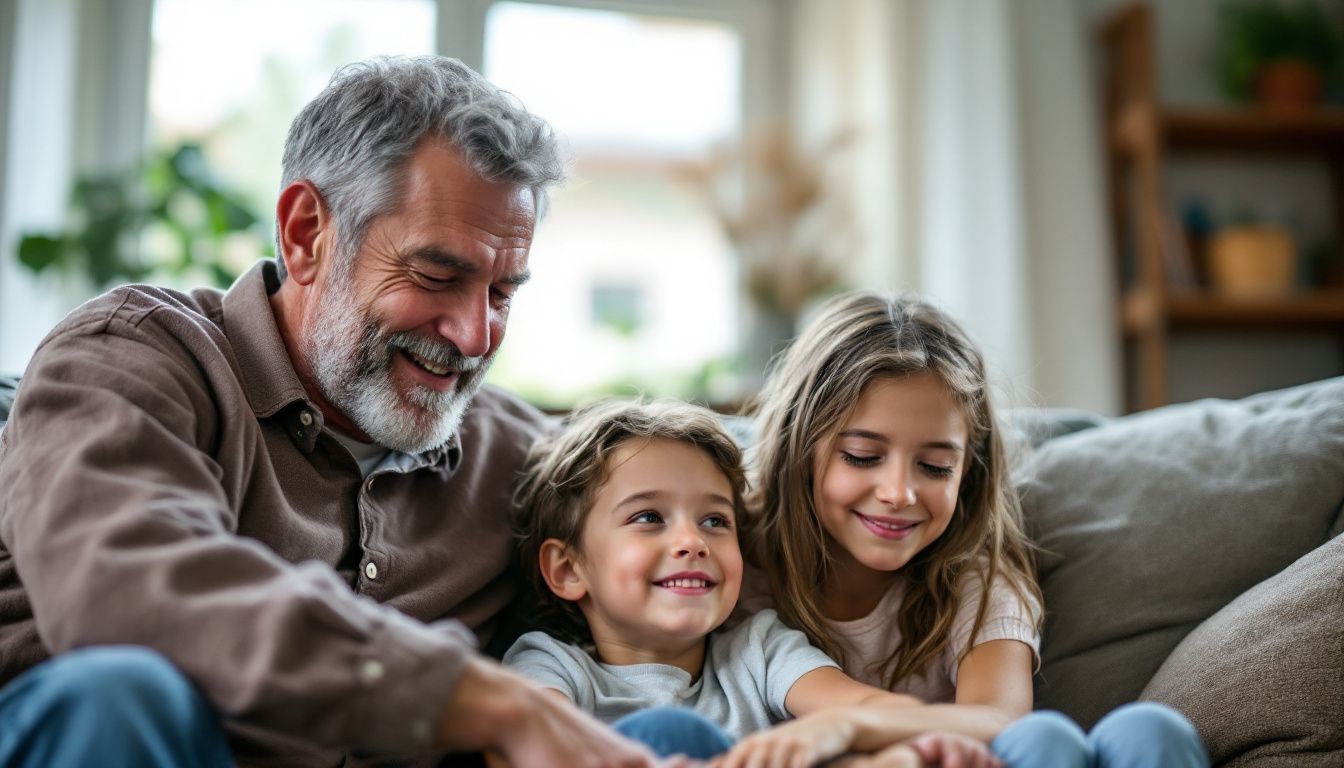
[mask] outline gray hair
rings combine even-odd
[[[340,67],[324,90],[303,108],[291,125],[284,148],[281,189],[302,178],[314,184],[334,216],[338,241],[347,268],[372,218],[395,209],[400,201],[406,165],[420,142],[427,136],[440,139],[460,151],[468,164],[484,179],[524,185],[532,190],[539,219],[546,212],[548,187],[563,179],[563,166],[554,133],[544,120],[528,112],[514,96],[500,89],[456,59],[438,56],[380,57]],[[277,267],[282,278],[286,275],[277,233]]]

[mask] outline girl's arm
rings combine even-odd
[[[752,755],[798,754],[807,765],[849,752],[870,753],[932,731],[960,734],[987,743],[1009,724],[1031,710],[1032,649],[1016,640],[997,640],[976,646],[960,664],[956,704],[925,704],[915,697],[888,692],[857,682],[836,668],[820,668],[801,677],[786,694],[785,707],[798,719],[745,738],[723,762],[726,767],[747,764]]]

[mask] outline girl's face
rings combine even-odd
[[[813,458],[815,507],[832,545],[831,556],[884,575],[897,571],[945,532],[954,512],[967,455],[967,428],[961,408],[938,378],[928,372],[907,376],[875,379],[866,386],[853,412],[830,443],[822,443]]]

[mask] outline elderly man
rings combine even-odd
[[[0,455],[0,765],[339,765],[351,755],[435,760],[448,751],[493,750],[517,765],[645,765],[652,755],[475,652],[516,592],[508,518],[512,480],[528,445],[545,423],[536,409],[480,383],[503,337],[513,295],[526,280],[533,228],[562,169],[549,127],[456,60],[430,57],[380,60],[343,68],[294,121],[287,140],[277,215],[277,260],[256,265],[226,293],[203,289],[186,294],[140,286],[118,289],[77,309],[46,338],[25,373]]]

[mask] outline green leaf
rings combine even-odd
[[[18,249],[19,261],[35,273],[40,273],[53,265],[62,262],[69,244],[64,237],[56,237],[40,234],[33,234],[22,237]]]

